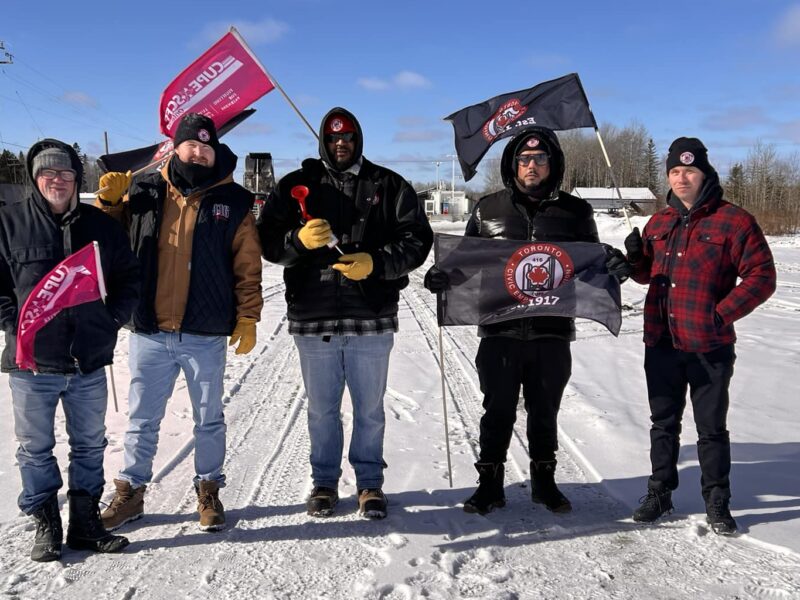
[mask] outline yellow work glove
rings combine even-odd
[[[131,173],[129,170],[127,173],[117,172],[110,172],[103,175],[99,181],[99,187],[101,191],[97,195],[101,201],[111,205],[117,205],[127,191],[130,183]]]
[[[338,263],[331,265],[333,269],[341,272],[343,276],[355,281],[364,280],[373,270],[373,261],[371,255],[363,252],[341,255]]]
[[[257,337],[256,328],[256,318],[241,317],[238,320],[230,339],[229,345],[232,346],[238,342],[239,343],[235,351],[236,355],[247,354],[255,347]]]
[[[325,246],[331,240],[332,234],[329,223],[323,219],[310,219],[298,232],[298,238],[305,248],[312,250]]]

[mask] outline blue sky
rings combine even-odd
[[[76,142],[91,155],[103,153],[103,130],[108,132],[111,152],[129,149],[158,141],[158,101],[166,84],[234,24],[314,127],[331,106],[344,105],[358,116],[365,131],[364,156],[398,171],[413,180],[434,181],[437,160],[442,161],[440,175],[450,180],[453,128],[441,118],[465,106],[572,72],[579,72],[597,121],[622,127],[636,120],[650,131],[661,154],[678,135],[699,136],[709,148],[711,161],[723,171],[760,139],[785,155],[800,151],[800,2],[770,0],[670,2],[472,2],[328,2],[320,0],[285,0],[281,2],[73,2],[34,3],[8,0],[0,13],[0,37],[15,63],[0,65],[0,146],[19,152],[43,136]],[[257,113],[223,139],[242,158],[247,152],[270,151],[276,159],[279,173],[297,166],[302,158],[317,155],[316,142],[276,90],[256,102]],[[470,184],[481,187],[480,172]]]

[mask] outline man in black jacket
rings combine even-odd
[[[479,328],[480,344],[476,359],[485,412],[480,424],[480,457],[475,465],[479,475],[479,488],[464,504],[464,511],[483,514],[505,505],[504,488],[504,465],[513,430],[521,386],[527,413],[527,431],[530,457],[532,500],[555,512],[569,512],[572,507],[555,482],[557,439],[557,417],[563,392],[571,374],[571,354],[569,345],[575,338],[574,320],[566,317],[542,316],[521,318]],[[564,156],[555,133],[547,128],[535,126],[527,129],[510,140],[503,153],[500,168],[505,189],[479,199],[467,224],[465,235],[489,238],[558,242],[600,242],[591,207],[586,201],[559,190],[564,174]],[[426,275],[425,286],[433,292],[444,292],[449,286],[447,275],[433,266]],[[608,265],[624,270],[617,274],[623,279],[628,268],[619,250],[614,251]]]
[[[309,405],[313,489],[307,503],[307,513],[315,517],[332,515],[338,498],[343,436],[340,408],[345,383],[349,388],[353,405],[353,430],[348,459],[355,470],[360,514],[374,519],[386,516],[386,498],[382,491],[383,479],[384,397],[393,335],[398,329],[398,292],[408,284],[408,273],[423,263],[432,245],[432,232],[414,189],[401,176],[362,157],[363,138],[360,124],[350,112],[337,107],[328,112],[320,125],[320,159],[305,159],[301,169],[285,176],[266,203],[258,224],[265,259],[283,265],[290,331],[298,348]]]
[[[100,520],[98,506],[104,482],[105,417],[108,398],[104,366],[111,364],[119,328],[130,318],[138,297],[139,268],[122,228],[98,209],[78,202],[78,188],[83,175],[82,164],[71,146],[48,138],[33,145],[27,156],[28,173],[34,183],[32,195],[25,201],[0,208],[0,322],[5,332],[5,345],[2,356],[2,371],[9,373],[22,488],[18,503],[21,510],[34,517],[37,526],[31,558],[36,561],[58,560],[61,554],[62,528],[57,493],[62,485],[61,473],[52,451],[55,444],[54,420],[58,400],[62,400],[70,448],[68,495],[70,516],[66,542],[71,548],[114,553],[128,545],[128,539],[107,533]],[[37,374],[17,367],[16,347],[19,311],[38,282],[64,258],[97,240],[108,293],[105,304],[99,300],[64,309],[37,332],[33,349]]]

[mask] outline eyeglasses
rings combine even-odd
[[[64,182],[70,182],[75,181],[76,177],[76,173],[71,170],[61,170],[47,169],[43,169],[38,172],[38,176],[39,176],[47,180],[53,180],[59,175]]]
[[[536,165],[541,166],[546,165],[549,161],[549,155],[545,153],[539,153],[535,154],[517,155],[516,157],[516,161],[519,166],[527,166],[533,161]]]
[[[346,142],[350,142],[354,140],[355,134],[354,132],[347,132],[345,133],[333,133],[325,134],[324,139],[326,143],[334,143],[339,140]]]

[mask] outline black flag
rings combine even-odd
[[[556,79],[539,84],[531,88],[501,95],[460,110],[445,118],[453,123],[455,138],[455,146],[465,181],[470,180],[476,173],[476,167],[491,145],[498,140],[515,135],[520,130],[533,124],[556,130],[564,130],[585,127],[597,127],[577,72]]]
[[[619,282],[606,269],[606,248],[605,244],[582,242],[546,242],[492,239],[441,234],[435,234],[434,243],[435,265],[448,275],[452,287],[437,297],[437,312],[440,325],[486,325],[524,317],[543,316],[582,317],[601,323],[614,335],[618,335],[621,325],[621,299]]]
[[[97,163],[104,172],[119,172],[136,171],[145,166],[161,159],[166,159],[173,149],[172,139],[145,147],[122,152],[103,155],[97,159]],[[222,125],[218,131],[218,137],[221,137],[254,113],[256,109],[246,109]],[[153,170],[160,168],[161,163],[153,166]]]

